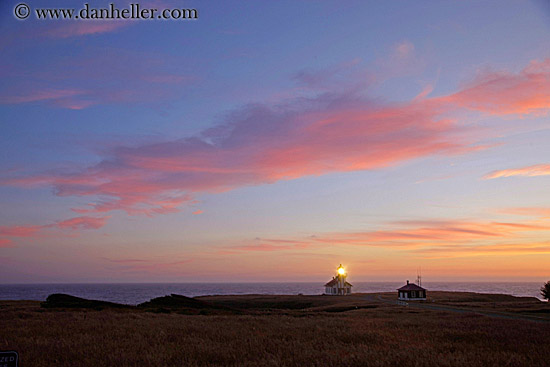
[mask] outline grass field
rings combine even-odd
[[[395,299],[394,294],[358,295],[343,297],[317,296],[222,296],[200,297],[190,300],[169,298],[140,307],[110,307],[106,305],[94,308],[42,307],[38,301],[0,301],[1,350],[14,350],[19,352],[21,367],[70,366],[370,366],[518,366],[545,365],[550,359],[550,305],[531,298],[466,293],[432,292],[427,305],[458,308],[467,312],[457,312],[399,306],[384,302]],[[494,313],[494,317],[475,313],[468,310]]]

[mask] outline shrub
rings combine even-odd
[[[547,281],[543,287],[541,287],[541,294],[543,297],[544,298],[550,301],[550,281]]]

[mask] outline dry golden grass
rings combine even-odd
[[[110,366],[377,366],[515,366],[544,365],[550,358],[550,330],[548,323],[494,318],[472,314],[460,314],[395,306],[374,301],[365,301],[361,295],[352,297],[265,296],[218,297],[217,301],[225,305],[245,309],[247,314],[233,315],[184,315],[174,312],[162,314],[133,309],[80,310],[76,309],[44,309],[35,301],[0,301],[1,350],[19,351],[21,367]],[[214,297],[200,297],[205,301],[214,301]]]

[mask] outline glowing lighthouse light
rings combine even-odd
[[[352,285],[346,281],[347,275],[346,271],[343,265],[341,264],[336,268],[336,273],[333,277],[329,282],[325,284],[325,294],[334,295],[347,295],[351,293],[351,289]]]

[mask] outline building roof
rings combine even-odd
[[[338,284],[338,279],[336,277],[332,279],[332,280],[325,284],[325,287],[331,287]],[[345,287],[346,286],[353,287],[351,286],[353,285],[346,281],[345,283]]]
[[[408,280],[406,285],[402,287],[397,289],[399,291],[418,290],[425,290],[425,289],[413,283],[409,283]]]

